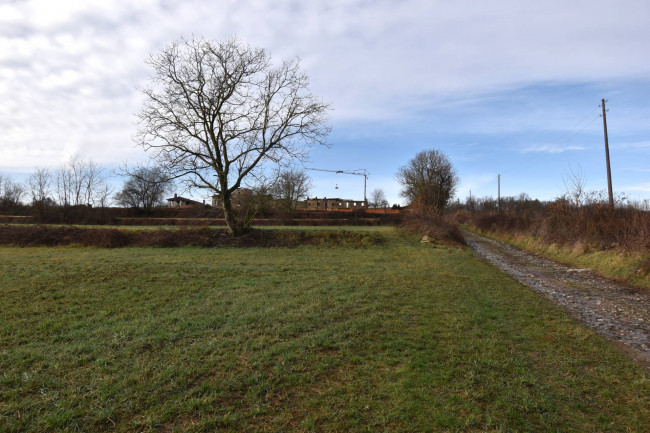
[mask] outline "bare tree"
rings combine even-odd
[[[237,220],[244,226],[250,226],[253,220],[260,212],[265,213],[270,209],[273,199],[271,192],[272,186],[265,178],[256,178],[257,180],[255,184],[240,188],[233,193],[232,198],[233,212],[235,212]]]
[[[159,167],[137,167],[129,176],[123,186],[121,191],[116,194],[115,199],[117,203],[125,207],[138,208],[142,208],[146,211],[150,211],[153,207],[162,203],[164,195],[169,191],[173,184],[172,182]]]
[[[477,198],[470,195],[466,199],[465,206],[466,210],[470,212],[471,213],[475,211],[477,206]],[[495,206],[496,208],[496,201],[494,201]]]
[[[370,206],[377,209],[381,208],[385,209],[390,205],[386,198],[383,190],[379,188],[372,190],[370,197]]]
[[[21,198],[24,192],[24,188],[22,184],[14,182],[7,176],[0,176],[0,209],[12,209],[19,205],[21,201]]]
[[[114,187],[107,183],[104,179],[101,183],[95,190],[93,198],[94,207],[95,206],[103,208],[109,206],[111,202],[111,198],[114,192]]]
[[[586,201],[588,193],[586,189],[587,179],[580,167],[574,170],[573,168],[569,167],[569,173],[562,176],[565,188],[565,192],[564,196],[570,204],[576,207],[582,206]]]
[[[279,209],[285,212],[289,216],[293,215],[300,200],[306,198],[312,186],[310,177],[303,171],[295,169],[285,169],[280,172],[272,189],[274,198]]]
[[[435,149],[420,151],[408,164],[400,168],[397,175],[397,179],[403,188],[401,194],[422,211],[434,211],[441,214],[449,200],[453,197],[458,182],[458,178],[452,164],[444,154]]]
[[[273,181],[268,179],[265,175],[262,177],[256,177],[256,182],[252,185],[249,188],[252,194],[252,200],[249,204],[250,223],[252,223],[252,219],[259,213],[266,213],[273,207]]]
[[[32,205],[43,205],[47,200],[50,193],[50,188],[52,181],[52,177],[49,169],[37,167],[27,180],[27,185],[30,192]]]
[[[311,144],[324,144],[329,129],[326,125],[328,106],[308,92],[309,79],[301,70],[297,60],[285,61],[274,67],[268,54],[262,49],[252,48],[234,39],[221,42],[191,39],[172,43],[147,61],[154,71],[152,87],[143,89],[145,103],[139,114],[140,126],[135,140],[145,149],[153,151],[156,161],[175,178],[182,178],[189,188],[205,189],[220,197],[230,233],[236,236],[248,231],[249,223],[234,211],[231,197],[242,185],[244,179],[267,163],[285,163],[294,159],[305,159]]]
[[[96,205],[105,205],[108,197],[111,193],[111,188],[107,185],[102,168],[90,160],[86,160],[78,155],[74,155],[57,169],[54,174],[55,192],[57,196],[58,202],[61,206]]]
[[[37,167],[27,180],[27,185],[31,198],[31,203],[37,217],[42,221],[46,215],[46,211],[53,203],[51,196],[52,175],[49,169]]]

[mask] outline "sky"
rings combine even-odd
[[[145,59],[181,37],[221,40],[234,36],[253,46],[266,49],[275,61],[299,57],[302,69],[309,75],[311,92],[331,104],[329,146],[313,147],[307,167],[335,170],[366,169],[369,173],[367,189],[383,188],[390,203],[404,203],[395,174],[419,151],[436,148],[448,156],[460,178],[456,197],[496,196],[499,173],[502,196],[525,194],[545,201],[562,195],[570,173],[579,173],[590,190],[607,189],[601,99],[606,99],[613,189],[636,200],[650,199],[650,58],[647,47],[650,36],[650,3],[646,0],[550,0],[531,2],[508,0],[299,1],[265,0],[98,0],[0,0],[0,174],[21,180],[37,167],[56,167],[75,154],[91,159],[111,173],[125,161],[133,165],[149,156],[131,140],[136,131],[135,115],[143,104],[140,89],[148,84],[152,73]],[[364,177],[309,170],[314,185],[310,196],[362,199]]]

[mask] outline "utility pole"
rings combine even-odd
[[[499,214],[501,212],[501,208],[500,193],[500,174],[498,174],[498,203],[497,201],[498,210]]]
[[[608,142],[608,138],[606,118],[606,112],[608,111],[605,106],[606,100],[602,98],[602,113],[604,132],[605,149],[606,155],[607,177],[608,185],[609,205],[612,210],[614,208],[614,204],[612,186],[611,175],[610,160]]]

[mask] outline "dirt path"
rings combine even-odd
[[[601,277],[586,269],[576,269],[536,256],[500,242],[465,231],[464,235],[468,244],[478,256],[497,266],[535,291],[552,300],[571,315],[577,318],[599,334],[613,342],[648,368],[650,368],[650,296],[646,291]]]

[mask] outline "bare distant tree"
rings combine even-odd
[[[271,207],[273,199],[272,192],[272,185],[265,177],[256,177],[256,183],[239,189],[232,195],[233,212],[235,212],[238,220],[240,220],[244,226],[249,226],[253,220],[260,212],[264,213],[268,211]]]
[[[107,183],[104,178],[102,182],[96,189],[93,196],[93,200],[94,206],[101,207],[108,207],[111,202],[111,198],[114,192],[114,187]]]
[[[54,172],[54,177],[55,191],[59,204],[63,206],[94,205],[105,205],[107,200],[111,193],[111,188],[107,185],[102,168],[90,160],[86,160],[78,155],[74,155]]]
[[[37,167],[27,180],[27,185],[31,198],[31,203],[37,217],[41,220],[43,220],[46,214],[47,209],[53,204],[53,200],[51,196],[52,175],[48,168],[41,168]]]
[[[473,212],[476,210],[477,200],[476,198],[471,196],[466,197],[465,207],[469,212]],[[496,202],[494,202],[495,208],[496,206]]]
[[[383,190],[379,188],[372,190],[370,197],[370,206],[377,209],[381,208],[385,209],[390,205],[386,198]]]
[[[27,185],[30,192],[32,205],[37,206],[42,205],[47,202],[50,194],[51,193],[50,188],[52,181],[52,176],[49,170],[50,169],[37,167],[27,180]]]
[[[24,187],[19,183],[14,182],[9,176],[0,176],[0,209],[11,209],[15,207],[20,204],[22,196],[24,192]]]
[[[146,211],[150,211],[155,206],[162,204],[164,195],[172,188],[173,183],[164,173],[159,167],[139,167],[133,170],[124,184],[121,191],[116,194],[115,201],[122,206],[134,208],[142,208]]]
[[[445,155],[436,149],[432,149],[419,152],[407,165],[400,168],[396,177],[403,188],[401,194],[422,211],[432,211],[441,213],[453,195],[459,180],[451,163]]]
[[[569,167],[569,173],[562,176],[565,189],[564,197],[568,200],[571,205],[578,207],[584,204],[588,194],[586,189],[587,179],[580,167],[574,170],[573,168]]]
[[[307,174],[303,171],[295,169],[285,169],[280,172],[274,185],[272,191],[278,207],[290,216],[294,213],[300,200],[306,198],[312,186],[311,180]]]
[[[153,151],[157,162],[175,178],[182,178],[189,188],[205,189],[219,196],[231,235],[241,235],[249,229],[247,218],[239,218],[233,207],[232,196],[243,184],[245,178],[261,168],[266,163],[287,163],[294,159],[305,159],[310,144],[324,144],[329,129],[326,125],[328,106],[310,94],[308,76],[300,69],[298,60],[283,61],[275,67],[265,50],[246,45],[235,39],[219,42],[193,38],[172,43],[147,61],[154,71],[152,87],[144,89],[145,103],[139,114],[140,125],[136,140],[144,149]]]
[[[264,176],[260,177],[256,177],[256,183],[249,188],[252,192],[253,199],[248,213],[251,214],[250,221],[252,224],[252,218],[260,212],[265,213],[269,211],[273,204],[273,182]]]

